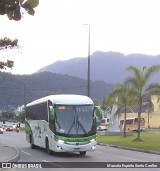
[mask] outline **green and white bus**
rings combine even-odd
[[[86,151],[94,151],[96,147],[97,142],[96,141],[96,112],[97,108],[94,105],[93,101],[89,97],[80,95],[51,95],[34,101],[26,105],[26,117],[25,121],[26,131],[26,137],[27,141],[31,144],[31,148],[40,147],[45,148],[48,154],[50,154],[53,152],[78,152],[82,155],[86,155]]]

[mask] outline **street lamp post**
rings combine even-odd
[[[23,85],[23,97],[24,103],[24,107],[26,107],[26,82],[24,80]]]
[[[88,97],[90,97],[90,25],[88,25]]]
[[[88,65],[87,78],[87,83],[88,81],[87,88],[87,94],[89,98],[90,96],[90,25],[88,24],[83,24],[87,26],[88,26]]]
[[[87,88],[87,94],[89,98],[90,96],[90,25],[88,24],[82,24],[88,26],[88,62],[87,71],[88,69],[87,74],[87,83],[88,81]]]

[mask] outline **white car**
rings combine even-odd
[[[98,130],[101,131],[107,131],[109,124],[109,119],[105,118],[104,117],[101,121],[99,127],[98,125]]]
[[[0,125],[0,134],[3,134],[4,130]]]

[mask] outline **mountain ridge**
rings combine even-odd
[[[149,67],[152,65],[156,64],[160,64],[160,55],[152,56],[154,55],[136,54],[132,54],[124,55],[123,53],[117,52],[106,52],[98,51],[93,53],[90,57],[90,76],[91,80],[95,81],[96,80],[102,80],[106,82],[106,83],[113,84],[122,83],[124,80],[128,75],[129,74],[125,73],[125,68],[129,66],[129,65],[133,65],[139,68],[143,68],[143,66]],[[48,66],[46,66],[36,72],[41,72],[48,71],[53,73],[66,74],[70,75],[71,76],[75,76],[80,78],[87,79],[87,76],[88,58],[82,57],[76,57],[78,58],[73,58],[68,60],[62,61],[57,61],[53,63]]]

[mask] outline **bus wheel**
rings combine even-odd
[[[32,149],[35,149],[37,147],[33,144],[34,140],[33,142],[33,137],[34,136],[30,135],[30,144]]]
[[[49,147],[49,142],[47,138],[46,141],[46,150],[49,155],[53,154],[52,153],[52,152]]]
[[[86,153],[86,151],[82,151],[81,150],[80,155],[85,155]]]

